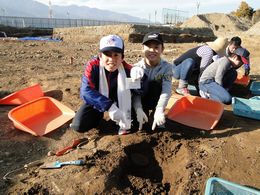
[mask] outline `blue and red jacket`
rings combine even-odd
[[[117,95],[117,82],[118,70],[117,70],[113,72],[108,72],[105,68],[105,72],[107,80],[109,91],[109,98],[103,95],[99,92],[99,72],[100,62],[99,58],[93,58],[93,59],[86,63],[84,72],[82,77],[82,81],[80,91],[80,97],[84,100],[86,104],[93,106],[93,107],[101,112],[104,112],[108,110],[114,102],[118,102]],[[127,77],[130,77],[130,70],[132,66],[123,61],[122,65],[123,64],[126,74]]]

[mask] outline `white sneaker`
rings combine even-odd
[[[132,132],[128,129],[127,131],[127,129],[123,129],[119,128],[118,135],[126,135],[130,133]]]
[[[199,90],[199,93],[202,98],[204,98],[209,99],[210,95],[210,94],[201,90]]]
[[[185,88],[178,88],[176,89],[176,93],[177,93],[184,96],[190,95],[190,93],[187,87],[183,87]]]

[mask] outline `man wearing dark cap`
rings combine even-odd
[[[200,93],[201,97],[210,99],[215,100],[221,102],[225,104],[230,104],[232,99],[232,97],[226,89],[230,87],[231,86],[225,86],[225,83],[223,82],[225,77],[229,77],[229,75],[244,64],[248,63],[248,58],[250,54],[246,49],[240,47],[235,50],[230,56],[225,56],[215,61],[208,66],[203,72],[199,80],[199,85]]]
[[[143,39],[142,46],[144,57],[138,62],[134,66],[131,70],[131,77],[134,79],[141,79],[143,94],[134,98],[133,105],[135,109],[137,117],[137,121],[139,122],[139,129],[141,129],[144,123],[148,122],[149,112],[151,109],[154,113],[153,118],[152,131],[158,126],[162,126],[165,122],[165,118],[164,111],[170,97],[171,96],[172,86],[171,79],[172,81],[172,66],[167,62],[161,58],[164,48],[163,39],[161,34],[156,32],[152,32],[146,34]],[[146,128],[150,128],[149,126]]]

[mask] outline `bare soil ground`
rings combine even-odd
[[[230,181],[260,189],[260,123],[256,120],[235,116],[232,111],[232,106],[225,106],[225,110],[221,119],[218,124],[212,132],[204,134],[200,130],[185,126],[168,120],[164,130],[159,130],[149,133],[145,131],[137,132],[124,136],[118,136],[116,130],[104,121],[98,129],[93,129],[83,134],[74,133],[69,127],[69,123],[43,137],[36,137],[14,128],[7,115],[14,106],[0,106],[0,174],[1,178],[8,172],[22,167],[26,164],[38,160],[45,162],[52,162],[57,160],[66,161],[81,159],[87,160],[85,166],[65,166],[59,169],[43,170],[37,166],[15,172],[9,175],[10,180],[0,180],[0,194],[137,194],[204,194],[206,180],[214,175]],[[20,89],[30,86],[36,83],[40,83],[47,96],[51,96],[59,100],[64,104],[76,111],[81,103],[79,96],[80,81],[84,63],[97,53],[98,44],[89,43],[65,42],[56,43],[52,42],[22,41],[0,41],[0,98]],[[251,78],[255,80],[260,80],[259,72],[260,50],[260,38],[242,37],[243,45],[248,48],[251,53],[251,61],[252,65]],[[178,44],[170,43],[165,45],[166,48],[164,58],[170,61],[188,49],[197,45],[197,43],[186,43]],[[49,151],[56,151],[72,144],[73,140],[81,137],[88,138],[88,143],[62,156],[47,156]],[[125,57],[127,62],[132,63],[138,61],[141,56],[141,44],[126,43],[126,50]],[[232,94],[239,97],[251,97],[248,88],[234,85]]]

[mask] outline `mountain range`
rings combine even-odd
[[[62,6],[52,5],[52,12],[53,18],[59,18],[68,19],[66,18],[75,19],[86,19],[101,20],[110,21],[133,22],[146,23],[149,21],[144,19],[136,17],[121,13],[113,12],[111,11],[92,8],[85,6],[69,5],[71,6]],[[28,17],[32,17],[49,18],[49,6],[41,3],[34,0],[0,0],[0,15],[9,16]]]

